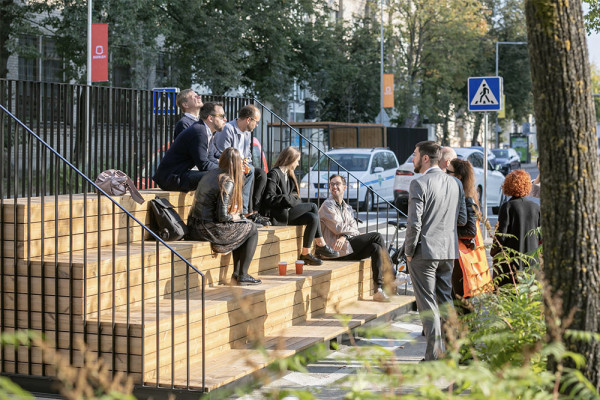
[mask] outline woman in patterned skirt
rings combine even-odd
[[[238,150],[234,148],[227,148],[221,155],[219,159],[219,168],[210,171],[202,177],[195,194],[194,204],[188,218],[189,237],[193,240],[210,241],[213,252],[222,253],[232,252],[234,267],[232,278],[240,285],[256,285],[262,282],[248,274],[248,269],[257,247],[258,235],[256,225],[241,216],[243,202],[242,197],[242,188],[244,177],[242,170],[242,159]]]

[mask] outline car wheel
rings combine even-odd
[[[373,209],[374,198],[374,194],[371,190],[367,190],[364,201],[361,207],[361,211],[368,211]]]

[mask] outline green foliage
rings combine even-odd
[[[595,32],[600,32],[600,4],[599,0],[583,0],[583,3],[586,3],[589,7],[588,13],[585,16],[585,26],[588,34]]]

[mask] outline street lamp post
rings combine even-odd
[[[383,4],[384,0],[381,0],[380,7],[380,67],[380,124],[384,124],[384,120],[383,91],[383,85],[384,63],[384,40],[383,17]]]
[[[87,176],[90,172],[88,168],[89,160],[89,151],[87,151],[87,146],[89,145],[90,135],[90,99],[91,95],[92,73],[91,69],[92,57],[92,0],[88,0],[87,49],[87,74],[86,85],[85,124],[84,160],[83,171],[87,171]]]
[[[496,49],[495,72],[495,76],[498,76],[499,71],[499,45],[525,45],[529,42],[496,42]],[[496,148],[500,147],[499,146],[499,130],[498,117],[496,113],[496,120],[495,129],[496,133],[495,140]],[[506,104],[504,104],[504,107],[506,107]]]

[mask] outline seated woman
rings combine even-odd
[[[301,153],[294,147],[287,147],[280,154],[273,167],[268,174],[267,184],[262,204],[263,210],[261,214],[270,217],[273,225],[306,225],[303,240],[303,247],[299,259],[304,261],[308,265],[322,265],[321,258],[328,259],[339,257],[339,253],[328,246],[322,236],[317,206],[312,203],[302,203],[299,197],[298,185],[294,172],[299,163]],[[309,253],[314,239],[316,245],[315,256]]]
[[[234,271],[232,277],[239,285],[254,285],[262,283],[248,274],[248,269],[254,255],[257,246],[258,234],[255,224],[250,221],[241,218],[243,202],[242,195],[242,187],[244,180],[244,175],[242,171],[242,159],[238,150],[234,148],[227,148],[221,155],[219,159],[219,168],[208,172],[202,177],[195,194],[194,204],[188,218],[189,237],[193,240],[210,241],[213,252],[220,253],[233,252]]]
[[[496,231],[496,237],[491,252],[492,257],[502,251],[498,244],[525,254],[532,254],[539,246],[539,240],[538,235],[529,233],[540,226],[540,209],[539,205],[525,198],[531,192],[531,176],[525,171],[520,169],[512,172],[507,175],[502,188],[505,195],[512,197],[500,207]],[[503,275],[497,285],[500,286],[509,283],[516,282],[516,276],[513,276],[517,269],[521,269],[525,263],[520,260],[515,260],[509,264],[503,262],[496,266],[496,276]],[[498,233],[507,235],[498,235]]]
[[[445,172],[459,179],[462,183],[465,195],[465,200],[467,212],[467,224],[464,226],[457,226],[458,239],[471,245],[473,241],[472,240],[477,234],[477,225],[478,221],[475,209],[479,211],[479,205],[477,200],[478,196],[475,186],[475,178],[473,169],[471,163],[467,161],[456,158],[450,161],[450,164]],[[452,288],[455,297],[459,299],[464,297],[463,275],[463,271],[458,259],[454,263],[454,267],[452,277]]]

